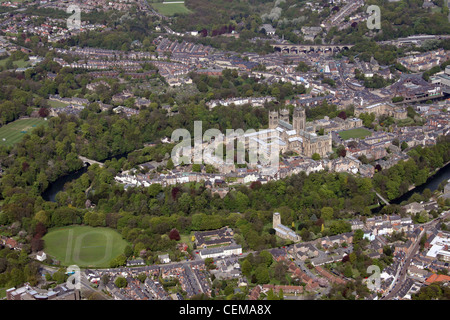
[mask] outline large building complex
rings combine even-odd
[[[304,156],[309,157],[316,153],[323,157],[332,151],[332,143],[331,134],[320,135],[316,134],[314,126],[308,125],[306,119],[305,109],[301,107],[294,108],[292,125],[289,121],[289,109],[283,109],[278,112],[276,111],[269,112],[269,129],[274,129],[278,131],[280,138],[285,144],[280,151],[284,152],[289,151],[294,151]]]

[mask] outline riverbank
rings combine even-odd
[[[89,164],[86,165],[79,169],[60,177],[55,181],[49,184],[49,187],[41,194],[43,199],[47,201],[55,202],[55,198],[57,193],[63,190],[65,184],[81,177],[88,170]],[[123,153],[118,155],[109,157],[103,160],[103,163],[109,160],[115,159],[119,159],[123,157],[127,157],[129,153]]]
[[[403,201],[407,201],[414,193],[418,193],[422,194],[425,189],[429,188],[432,192],[436,190],[442,181],[450,179],[450,161],[444,165],[440,168],[438,168],[430,175],[425,183],[418,186],[414,186],[410,187],[408,191],[402,195],[388,202],[391,204],[395,204],[400,205]],[[380,205],[371,209],[374,214],[379,212],[385,205],[381,203]]]

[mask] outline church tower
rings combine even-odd
[[[277,127],[278,125],[278,112],[276,111],[269,111],[269,129],[273,129]]]
[[[281,217],[280,213],[276,212],[273,215],[273,228],[275,228],[279,225],[281,224]]]
[[[294,109],[293,118],[293,128],[296,130],[297,134],[305,130],[306,126],[306,116],[305,109],[301,107],[297,107]]]
[[[285,121],[283,122],[289,123],[289,110],[287,109],[284,109],[280,110],[280,120]]]

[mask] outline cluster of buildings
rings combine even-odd
[[[141,11],[149,11],[147,5],[143,1],[127,0],[94,0],[80,1],[82,0],[74,1],[66,1],[68,0],[60,1],[44,0],[40,2],[40,8],[49,8],[59,10],[66,10],[70,4],[76,5],[80,10],[80,11],[85,13],[94,12],[106,11],[111,10],[123,11],[127,11],[127,12],[133,8],[135,8]]]
[[[387,102],[381,102],[379,103],[364,106],[360,106],[356,107],[354,112],[356,117],[363,113],[371,114],[372,112],[377,117],[383,116],[388,116],[392,117],[398,120],[407,118],[407,113],[406,108],[401,106],[397,106],[391,103]]]
[[[450,277],[436,273],[449,269],[450,254],[448,249],[450,234],[439,229],[439,225],[435,228],[426,232],[422,226],[413,224],[409,214],[414,213],[413,206],[406,206],[406,216],[392,215],[377,216],[363,220],[355,219],[350,221],[352,232],[323,237],[312,241],[302,242],[289,236],[289,232],[296,233],[281,224],[280,213],[273,214],[273,225],[277,236],[297,242],[289,246],[269,249],[275,261],[284,263],[292,281],[298,281],[299,285],[279,285],[269,284],[257,285],[249,292],[248,300],[257,300],[271,289],[276,295],[282,290],[284,294],[294,296],[308,294],[325,294],[333,284],[344,284],[351,280],[326,265],[335,262],[340,262],[353,251],[353,238],[356,230],[362,230],[364,239],[369,241],[366,251],[370,258],[380,258],[387,246],[391,247],[393,252],[393,263],[382,271],[380,293],[386,293],[390,290],[413,247],[425,232],[427,239],[423,251],[414,255],[407,269],[407,277],[397,295],[397,299],[408,299],[422,287],[432,283],[449,281]],[[104,285],[107,293],[115,300],[180,300],[200,294],[212,296],[212,275],[219,280],[237,280],[237,287],[249,286],[248,279],[242,275],[238,254],[214,255],[201,255],[202,250],[221,250],[225,252],[234,246],[233,230],[227,227],[219,229],[195,232],[195,245],[202,249],[197,259],[174,263],[160,259],[162,264],[146,266],[142,262],[125,267],[112,269],[86,269],[82,275],[89,282],[97,286]],[[49,291],[35,288],[27,284],[23,287],[7,289],[7,300],[21,300],[80,299],[79,292],[61,285]],[[115,281],[118,276],[127,279],[127,286],[123,288],[116,287]],[[208,270],[203,260],[207,258],[214,258],[214,268]],[[104,274],[110,279],[106,284],[101,284]],[[141,277],[142,273],[147,275],[143,283]],[[390,239],[394,235],[401,235],[401,238]],[[376,292],[369,299],[377,299]],[[184,295],[174,288],[181,288]]]
[[[223,99],[211,100],[206,103],[206,105],[210,108],[208,109],[212,109],[215,107],[220,105],[223,106],[228,106],[233,105],[237,106],[244,105],[248,104],[254,107],[261,107],[265,105],[266,103],[277,100],[275,98],[270,96],[265,96],[267,97],[242,97]]]
[[[289,112],[286,108],[279,111],[269,112],[269,129],[275,129],[281,141],[280,146],[280,152],[294,151],[301,155],[308,157],[312,157],[312,155],[317,154],[322,158],[332,152],[332,145],[331,134],[318,135],[315,131],[313,127],[307,127],[305,108],[298,107],[294,109],[292,125],[289,121]]]
[[[68,39],[79,33],[91,30],[101,30],[105,28],[105,25],[99,24],[91,24],[86,21],[82,20],[80,29],[68,29],[67,23],[67,19],[61,19],[46,17],[44,22],[39,21],[37,16],[29,15],[19,12],[15,12],[10,18],[0,21],[0,29],[6,34],[17,34],[21,31],[29,34],[36,35],[42,38],[46,38],[50,42],[58,42],[65,39]],[[26,38],[26,42],[31,40]],[[67,9],[68,4],[66,4]]]
[[[15,288],[10,288],[6,290],[6,299],[9,300],[81,300],[80,291],[68,288],[66,284],[58,285],[54,288],[50,290],[39,289],[31,286],[27,283],[23,287]]]
[[[436,66],[438,66],[446,61],[450,58],[450,50],[438,49],[436,50],[427,52],[419,54],[415,54],[406,56],[407,57],[398,58],[398,62],[405,67],[410,70],[416,72],[425,71],[430,69]]]
[[[0,235],[0,243],[3,247],[7,247],[14,250],[22,250],[23,244],[11,237],[7,237],[2,235],[1,237]]]
[[[444,71],[445,72],[440,72],[431,77],[430,76],[431,83],[435,84],[439,84],[445,87],[450,87],[450,66],[447,66]]]
[[[442,91],[443,89],[440,85],[427,82],[422,78],[420,74],[402,74],[399,80],[393,84],[387,89],[392,97],[402,97],[403,99],[401,103],[415,102],[420,101],[430,100],[439,97],[443,95]]]
[[[341,8],[340,9],[336,14],[332,15],[322,23],[327,26],[327,29],[331,28],[335,26],[337,27],[341,25],[346,17],[354,12],[360,7],[364,5],[364,1],[350,1]]]
[[[234,243],[234,239],[233,237],[234,233],[232,229],[228,227],[222,227],[224,228],[214,230],[206,231],[198,231],[194,232],[195,244],[197,248],[207,248],[212,246],[227,245]]]

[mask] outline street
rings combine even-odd
[[[383,300],[389,300],[396,296],[399,291],[406,280],[407,276],[407,271],[409,266],[412,259],[417,253],[419,249],[420,245],[420,241],[422,237],[426,232],[428,230],[435,227],[437,223],[446,218],[450,217],[450,210],[444,214],[444,215],[430,221],[422,225],[424,229],[422,231],[420,235],[416,240],[414,244],[413,249],[409,252],[404,261],[400,265],[392,283],[393,287],[390,289],[388,289],[388,294],[380,299]]]

